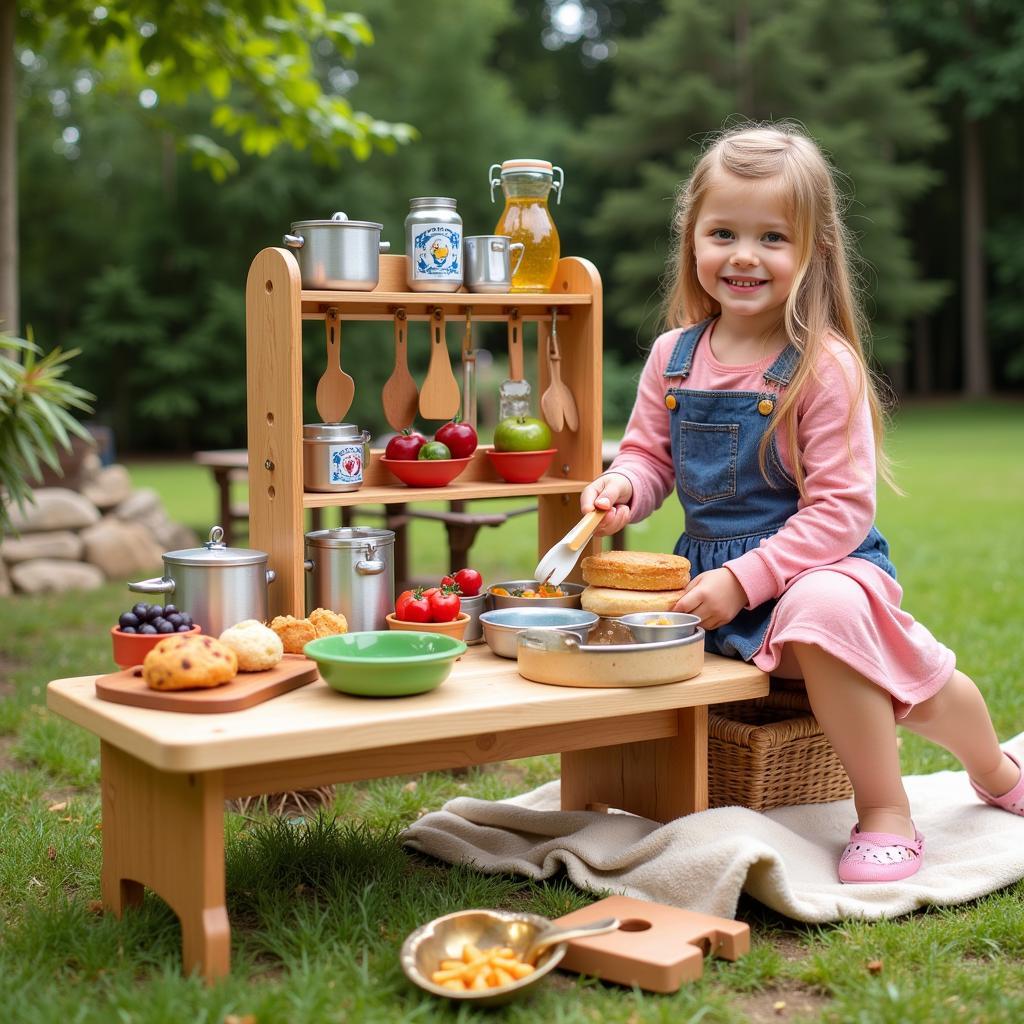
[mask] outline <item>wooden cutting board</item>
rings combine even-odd
[[[240,673],[230,682],[216,688],[175,691],[151,690],[142,677],[142,667],[138,666],[97,678],[95,685],[97,696],[101,699],[117,703],[168,711],[191,713],[220,713],[242,710],[317,680],[319,676],[316,663],[301,655],[285,654],[282,661],[272,669],[260,672]]]
[[[554,920],[555,925],[568,928],[611,916],[620,919],[619,930],[603,935],[571,941],[558,969],[579,972],[605,980],[650,991],[666,993],[678,990],[684,981],[698,980],[702,975],[704,955],[736,960],[750,951],[750,929],[745,923],[624,896],[613,896]]]

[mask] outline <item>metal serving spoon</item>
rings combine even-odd
[[[567,929],[552,929],[545,932],[538,937],[527,950],[523,958],[525,963],[535,965],[538,958],[543,951],[551,946],[576,939],[591,937],[612,932],[621,927],[618,918],[608,918]]]

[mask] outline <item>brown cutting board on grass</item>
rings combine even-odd
[[[142,667],[138,666],[96,678],[96,695],[101,699],[117,703],[168,711],[191,713],[219,713],[243,710],[319,679],[316,663],[301,655],[285,654],[282,661],[272,669],[260,672],[239,673],[229,682],[215,688],[173,691],[154,690],[148,686],[142,676]]]

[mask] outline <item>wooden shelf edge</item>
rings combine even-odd
[[[466,292],[444,293],[382,291],[342,292],[314,290],[302,290],[301,299],[304,309],[310,306],[339,305],[350,311],[370,307],[389,306],[411,308],[440,306],[475,307],[515,307],[547,310],[552,306],[570,306],[590,305],[594,299],[591,295],[578,293],[478,293]]]
[[[592,481],[548,477],[544,477],[534,483],[524,484],[510,484],[500,480],[488,481],[455,482],[443,487],[417,488],[396,484],[392,486],[379,486],[365,485],[356,491],[337,493],[303,492],[303,506],[307,508],[336,507],[370,504],[390,504],[429,501],[459,501],[483,498],[530,497],[546,494],[568,494],[579,493]]]

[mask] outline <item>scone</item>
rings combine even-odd
[[[346,633],[348,629],[347,621],[344,615],[324,608],[318,608],[309,614],[308,619],[314,627],[317,638],[321,637]]]
[[[317,637],[316,630],[312,623],[306,618],[299,619],[289,615],[275,617],[270,624],[271,630],[282,640],[284,653],[302,654],[304,645]]]
[[[147,654],[143,663],[143,678],[151,689],[166,691],[216,687],[225,684],[235,677],[238,669],[237,657],[231,648],[212,637],[199,635],[195,636],[172,635],[156,644]]]
[[[581,565],[583,579],[594,586],[639,591],[664,591],[683,588],[690,582],[690,562],[686,558],[676,555],[635,551],[621,551],[611,550],[583,558]],[[647,608],[637,608],[641,612]]]
[[[259,621],[250,619],[242,621],[223,631],[218,639],[234,651],[237,657],[239,671],[244,672],[264,671],[272,668],[280,662],[284,652],[282,640],[274,631]]]
[[[603,617],[624,615],[636,612],[670,611],[686,589],[662,590],[632,590],[595,586],[588,586],[581,593],[581,605],[584,610],[593,612]]]

